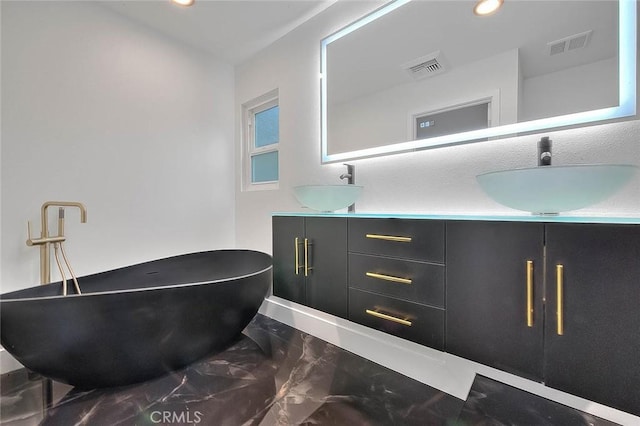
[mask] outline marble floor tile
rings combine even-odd
[[[82,391],[63,384],[30,377],[24,370],[2,376],[0,424],[9,426],[104,426],[194,425],[213,426],[373,425],[388,426],[546,425],[579,426],[586,425],[607,426],[611,423],[480,376],[476,380],[466,402],[395,372],[308,334],[258,314],[233,344],[223,352],[210,356],[183,369],[146,382],[125,387]],[[51,408],[43,408],[43,383],[51,383]]]
[[[184,369],[150,381],[126,387],[81,391],[53,381],[55,397],[51,408],[44,410],[42,400],[42,380],[16,380],[2,394],[1,424],[15,426],[45,425],[130,426],[161,424],[235,426],[244,425],[343,425],[347,424],[378,425],[392,424],[405,425],[445,424],[442,412],[430,409],[440,401],[448,401],[447,415],[455,419],[459,413],[463,402],[343,350],[319,339],[259,314],[234,344],[224,351],[195,363]],[[404,398],[404,391],[411,392]]]
[[[611,426],[617,424],[594,416],[496,381],[477,374],[466,402],[460,415],[459,424],[466,426],[482,426],[489,425],[494,426],[511,425],[534,426]]]

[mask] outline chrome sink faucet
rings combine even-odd
[[[355,183],[355,165],[345,163],[344,165],[347,166],[347,172],[340,175],[340,179],[342,180],[347,179],[347,183],[350,185],[354,185]],[[355,211],[355,203],[348,207],[348,212],[350,213],[354,213]]]
[[[340,179],[345,180],[343,179],[347,179],[347,183],[350,184],[355,184],[355,166],[350,164],[345,164],[343,165],[347,166],[347,173],[344,173],[340,175]]]

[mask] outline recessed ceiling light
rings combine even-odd
[[[175,3],[182,6],[191,6],[194,2],[196,0],[171,0]]]
[[[489,15],[497,11],[503,3],[503,0],[479,0],[476,4],[474,8],[474,12],[476,15],[483,16]]]

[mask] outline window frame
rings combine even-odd
[[[243,149],[242,161],[243,173],[243,190],[247,191],[256,190],[270,190],[279,188],[280,168],[280,157],[279,153],[280,135],[280,124],[278,122],[278,142],[260,147],[255,147],[255,116],[260,113],[275,107],[280,107],[278,92],[279,91],[275,90],[246,103],[242,105],[243,113],[243,139],[242,143]],[[253,182],[252,177],[252,158],[257,155],[270,153],[273,152],[278,153],[278,179],[273,181]],[[280,113],[278,112],[278,121],[280,122]]]

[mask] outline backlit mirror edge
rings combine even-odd
[[[321,160],[322,164],[394,154],[411,151],[470,143],[477,139],[486,138],[507,137],[520,134],[556,129],[583,124],[601,122],[635,116],[636,114],[637,8],[635,0],[619,0],[619,96],[620,104],[616,107],[606,108],[505,125],[426,139],[394,143],[382,146],[353,151],[332,154],[328,154],[327,121],[328,112],[327,97],[327,48],[329,44],[407,3],[412,0],[396,0],[388,4],[322,40],[321,45]]]

